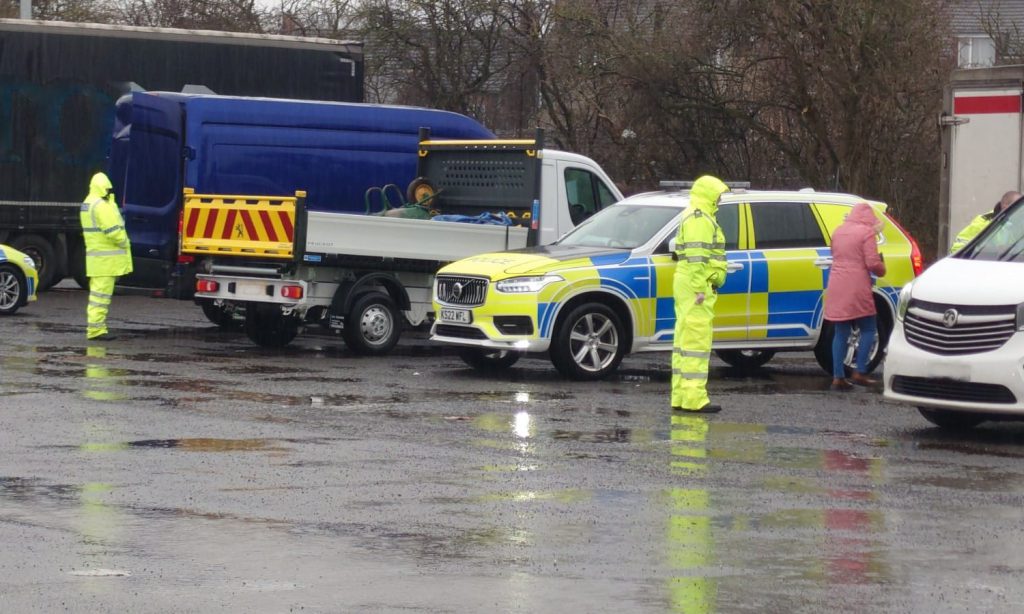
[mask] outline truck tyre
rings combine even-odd
[[[489,373],[498,372],[513,366],[523,355],[519,352],[504,350],[496,350],[487,348],[467,347],[459,347],[458,352],[459,357],[469,366],[480,372]]]
[[[626,348],[626,337],[624,328],[617,314],[610,308],[600,303],[585,303],[575,308],[565,317],[561,318],[550,348],[551,360],[558,371],[566,378],[584,381],[600,379],[615,371],[624,356]]]
[[[366,355],[382,355],[388,353],[398,342],[400,335],[400,314],[395,303],[387,293],[373,291],[362,294],[354,299],[345,321],[343,336],[347,345],[355,352]]]
[[[985,421],[987,418],[984,414],[980,414],[965,412],[960,412],[924,407],[918,407],[919,411],[924,418],[933,424],[944,429],[955,430],[970,429]]]
[[[5,263],[0,265],[0,315],[11,315],[18,311],[26,297],[27,290],[27,286],[20,272],[15,266]]]
[[[250,340],[262,347],[276,348],[286,346],[298,335],[298,322],[296,318],[283,315],[276,306],[256,305],[246,309],[245,331]]]
[[[47,239],[39,235],[33,234],[25,234],[14,237],[9,243],[11,247],[23,252],[32,258],[35,263],[39,279],[39,289],[43,290],[48,289],[60,281],[59,276],[60,264],[57,259],[56,251]]]
[[[89,279],[86,273],[86,267],[84,245],[81,241],[76,241],[74,245],[70,250],[68,266],[70,270],[70,274],[78,286],[83,289],[89,289]]]
[[[872,373],[881,363],[885,356],[885,349],[892,331],[893,325],[886,313],[879,308],[877,319],[877,336],[868,358],[867,373]],[[832,342],[834,335],[834,325],[830,322],[824,320],[819,340],[814,349],[814,354],[818,363],[825,372],[832,376]],[[855,329],[850,336],[847,351],[846,370],[847,374],[851,373],[855,365],[855,357],[856,343],[860,333]]]
[[[716,355],[730,366],[743,371],[749,371],[757,369],[761,367],[772,359],[776,352],[772,350],[716,350]]]
[[[198,301],[204,315],[210,322],[216,325],[219,329],[224,331],[235,330],[239,328],[231,310],[224,306],[218,306],[212,301],[205,300]]]

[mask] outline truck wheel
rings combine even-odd
[[[933,424],[941,428],[951,430],[970,429],[985,421],[987,417],[983,414],[979,414],[967,412],[959,412],[923,407],[919,407],[918,410],[924,418]]]
[[[277,307],[260,305],[246,309],[245,331],[250,340],[262,347],[276,348],[286,346],[298,335],[298,321],[293,317],[283,315]]]
[[[27,284],[23,281],[19,271],[11,264],[0,264],[0,315],[11,315],[18,311],[27,291]]]
[[[550,356],[555,367],[565,377],[577,380],[595,380],[603,378],[615,370],[624,356],[626,337],[624,329],[618,316],[611,308],[599,303],[587,303],[574,308],[561,322],[552,341]]]
[[[458,356],[469,366],[480,372],[491,373],[501,371],[514,365],[522,356],[520,352],[471,347],[459,347]]]
[[[776,352],[772,350],[716,350],[716,355],[722,360],[732,367],[745,371],[757,369],[761,367],[772,359]]]
[[[885,349],[892,331],[892,323],[879,312],[877,327],[878,335],[868,357],[867,373],[873,372],[880,364],[885,356]],[[814,349],[815,358],[823,370],[831,376],[832,372],[832,341],[834,337],[834,325],[826,320],[823,324],[821,335],[817,344]],[[855,354],[860,332],[855,327],[849,338],[846,354],[845,368],[848,375],[855,367]]]
[[[198,302],[201,308],[205,317],[212,323],[216,325],[220,330],[228,331],[229,330],[237,330],[239,327],[234,317],[232,310],[224,306],[218,306],[212,301],[204,300]]]
[[[400,335],[400,314],[395,303],[388,294],[380,292],[368,292],[358,296],[354,301],[346,317],[343,336],[348,346],[355,352],[366,355],[382,355],[390,351],[398,342]]]
[[[13,248],[23,252],[32,258],[35,263],[39,279],[39,288],[45,290],[61,280],[56,278],[61,267],[57,259],[55,250],[48,240],[41,236],[34,234],[25,234],[14,237],[9,243]]]

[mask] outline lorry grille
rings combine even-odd
[[[437,276],[436,281],[436,294],[438,301],[446,304],[473,307],[483,305],[487,293],[488,281],[482,278],[459,276]]]
[[[1005,386],[994,384],[963,382],[945,379],[903,376],[894,376],[892,383],[892,388],[894,392],[918,397],[941,400],[968,402],[1011,404],[1016,402],[1015,395]]]
[[[1016,331],[1016,306],[967,306],[943,304],[911,300],[904,322],[904,329],[908,343],[927,352],[943,355],[960,355],[987,352],[997,349],[1006,343]]]

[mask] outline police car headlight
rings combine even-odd
[[[913,282],[913,280],[904,286],[900,291],[897,309],[897,319],[901,322],[903,321],[908,309],[911,298]]]
[[[24,264],[34,270],[36,269],[36,266],[34,261],[31,257],[27,256],[24,256],[23,259]]]
[[[534,293],[538,292],[548,284],[565,280],[559,275],[546,275],[542,276],[519,277],[498,281],[495,285],[495,289],[500,292],[507,293]]]

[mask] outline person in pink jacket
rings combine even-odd
[[[867,376],[867,360],[877,334],[876,311],[872,290],[873,282],[871,275],[884,276],[886,267],[877,247],[876,235],[884,225],[869,204],[862,202],[855,205],[843,224],[834,231],[831,242],[832,264],[824,301],[824,318],[834,323],[835,333],[832,346],[833,366],[832,390],[844,391],[852,388],[852,384],[865,385],[877,384],[877,380]],[[847,380],[844,363],[850,335],[854,324],[859,328],[860,335],[856,353],[856,369]]]

